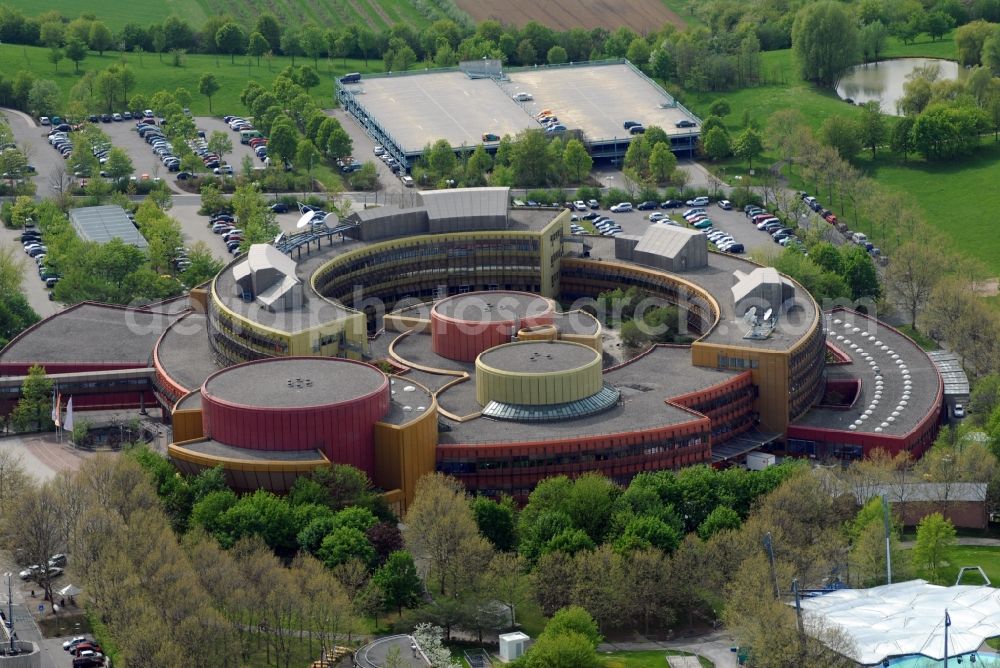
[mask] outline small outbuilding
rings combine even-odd
[[[511,662],[523,656],[527,649],[530,641],[530,637],[522,632],[513,632],[499,635],[499,655],[501,660],[505,662]]]

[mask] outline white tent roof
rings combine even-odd
[[[76,596],[80,594],[82,590],[78,587],[72,584],[70,584],[56,591],[56,594],[60,596]]]
[[[841,629],[855,645],[847,654],[861,664],[876,665],[888,657],[920,654],[933,659],[944,659],[945,610],[950,617],[951,625],[948,630],[948,654],[952,657],[978,650],[987,638],[1000,636],[1000,590],[985,586],[958,586],[946,587],[930,584],[921,579],[867,589],[844,589],[801,601],[807,630]]]

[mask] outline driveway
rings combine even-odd
[[[28,163],[34,166],[37,172],[31,179],[36,187],[36,194],[40,197],[52,197],[58,194],[54,186],[58,183],[57,175],[66,168],[66,162],[59,153],[50,146],[46,138],[50,128],[40,126],[28,115],[12,109],[0,109],[0,113],[11,127],[15,142],[28,158]]]

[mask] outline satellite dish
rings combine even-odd
[[[300,229],[305,227],[309,225],[313,217],[313,213],[311,209],[302,214],[296,225],[296,228]]]
[[[332,213],[327,213],[323,220],[323,224],[329,227],[334,227],[336,224],[338,219],[336,213],[330,212]]]
[[[311,207],[300,202],[296,202],[299,209],[300,213],[305,213],[309,211],[312,211],[312,207]]]
[[[746,316],[752,317],[756,315],[756,306],[752,306],[747,312]]]
[[[284,236],[284,233],[279,233],[276,237],[273,243],[276,245],[280,243]]]
[[[766,321],[770,320],[773,312],[773,310],[769,308],[765,313],[762,319]]]

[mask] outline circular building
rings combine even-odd
[[[481,354],[476,361],[476,400],[484,409],[484,414],[498,419],[517,420],[553,420],[577,417],[602,411],[614,406],[619,397],[619,392],[604,384],[601,353],[585,345],[564,341],[524,341],[497,346]]]
[[[457,361],[472,362],[483,352],[493,347],[510,342],[520,329],[552,324],[555,312],[555,304],[551,299],[530,293],[510,291],[490,291],[460,294],[437,301],[431,312],[431,331],[433,351],[440,356]]]
[[[385,374],[371,365],[344,359],[307,357],[303,358],[275,358],[251,362],[224,369],[208,377],[201,388],[204,437],[238,449],[279,452],[320,451],[331,461],[351,465],[374,475],[374,426],[390,409],[390,386]]]

